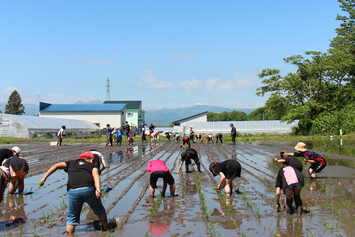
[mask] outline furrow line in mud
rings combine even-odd
[[[240,158],[236,157],[237,160],[250,167],[258,171],[259,172],[260,172],[269,177],[272,179],[276,178],[272,176],[257,168],[256,168],[253,166],[241,160]],[[232,155],[234,154],[226,149],[225,150],[226,152]],[[248,160],[250,159],[247,159],[244,155],[240,154],[246,159]]]
[[[150,181],[148,180],[142,191],[138,197],[133,204],[129,211],[124,216],[121,220],[120,225],[120,229],[124,223],[127,223],[129,218],[136,208],[146,193],[148,188],[150,184]],[[128,191],[133,185],[136,181],[132,182],[131,182],[128,187],[124,190],[124,195],[122,192],[122,195],[118,198],[115,201],[115,202],[110,205],[109,208],[106,209],[108,213],[117,203]],[[177,150],[177,145],[172,153],[171,151],[171,155],[167,157],[164,161],[165,164],[171,157],[173,153]],[[135,180],[137,180],[145,174],[145,172],[144,172]],[[164,156],[165,152],[163,155],[158,158],[159,159],[163,156]]]
[[[133,180],[122,193],[112,204],[110,204],[106,211],[107,211],[107,214],[118,202],[118,201],[122,199],[125,194],[129,191],[135,182],[145,174],[147,173],[144,171]],[[142,165],[128,175],[125,176],[121,178],[117,181],[110,187],[114,187],[117,186],[119,182],[120,182],[137,170],[143,166],[147,161],[146,161],[142,163]],[[166,153],[165,151],[161,156],[156,159],[158,160],[162,158]],[[172,153],[171,154],[165,161],[165,162],[171,157]]]
[[[165,145],[160,146],[156,149],[155,149],[147,155],[145,156],[144,157],[147,157],[154,156],[162,150],[169,145],[163,144]],[[119,168],[121,166],[117,166],[113,168],[108,170],[106,170],[101,174],[103,175],[108,172],[112,171]],[[137,157],[135,156],[128,159],[121,163],[124,164],[133,159]],[[132,164],[131,163],[129,167],[140,161],[141,160],[136,160],[138,161],[134,161]],[[143,158],[143,156],[141,157]],[[128,168],[127,166],[126,168]]]
[[[131,167],[135,166],[135,168],[132,170],[127,174],[123,176],[120,176],[116,182],[112,185],[111,184],[111,188],[115,187],[120,182],[142,167],[146,162],[152,158],[152,155],[147,155],[149,156],[145,156],[145,158],[143,161],[143,163],[141,159],[140,159],[134,162],[127,167],[126,168],[125,170],[121,170],[101,181],[103,183],[108,180],[113,180],[112,177],[116,177],[121,172],[128,172],[127,169]],[[161,157],[167,153],[165,150],[164,153],[159,157]],[[141,165],[134,166],[138,163],[139,162],[141,162]]]
[[[132,207],[124,216],[121,220],[121,226],[118,227],[121,228],[122,228],[123,223],[127,223],[129,218],[136,208],[146,193],[148,188],[150,184],[150,183],[148,180],[145,186],[144,186],[142,191],[135,201],[133,205],[132,206]]]

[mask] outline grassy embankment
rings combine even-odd
[[[236,137],[236,142],[242,142],[265,141],[280,141],[295,140],[299,141],[306,140],[314,140],[329,139],[329,136],[304,136],[282,135],[266,135],[262,134],[258,135],[247,134],[245,135],[241,135]],[[44,142],[57,141],[57,137],[39,138],[20,138],[4,137],[0,137],[0,144],[10,144],[23,143]],[[106,135],[100,136],[95,136],[91,138],[85,138],[63,137],[63,143],[80,142],[94,142],[92,143],[101,142],[106,142]],[[232,144],[231,137],[225,134],[222,139],[224,143]],[[141,136],[135,136],[134,139],[136,144],[141,144]],[[344,135],[340,137],[344,138],[355,138],[355,133],[350,135]],[[159,136],[158,142],[165,140],[165,136]],[[126,137],[123,137],[123,144],[128,144]],[[150,142],[149,136],[146,136],[148,142]],[[341,136],[334,136],[335,139]],[[204,136],[203,141],[206,142],[205,138]],[[171,138],[170,140],[172,141],[175,139]],[[213,139],[215,143],[215,138],[213,138]]]

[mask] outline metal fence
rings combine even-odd
[[[263,120],[259,121],[235,121],[213,122],[190,122],[186,123],[186,127],[182,130],[187,134],[188,134],[190,130],[190,126],[193,126],[195,133],[205,134],[209,134],[213,135],[217,133],[230,134],[231,129],[230,124],[233,123],[236,128],[237,132],[244,135],[245,134],[287,134],[291,132],[293,127],[298,126],[298,120],[291,122],[293,123],[281,122],[278,120]]]

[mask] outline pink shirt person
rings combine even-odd
[[[161,171],[168,172],[169,170],[166,166],[164,162],[161,160],[153,160],[149,162],[147,167],[147,171],[151,172],[149,173],[151,174],[156,171]]]

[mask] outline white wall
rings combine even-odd
[[[185,130],[186,126],[186,123],[191,122],[207,122],[207,114],[203,115],[202,115],[199,117],[191,118],[191,120],[184,120],[181,124],[180,122],[180,126],[175,126],[174,124],[174,131],[181,133],[183,133],[186,129]]]
[[[113,127],[118,127],[123,126],[125,121],[126,121],[126,112],[124,109],[124,113],[122,116],[122,111],[114,112],[41,112],[39,116],[42,117],[60,118],[67,119],[82,120],[90,122],[96,124],[100,123],[100,128],[106,128],[106,124],[110,124]]]

